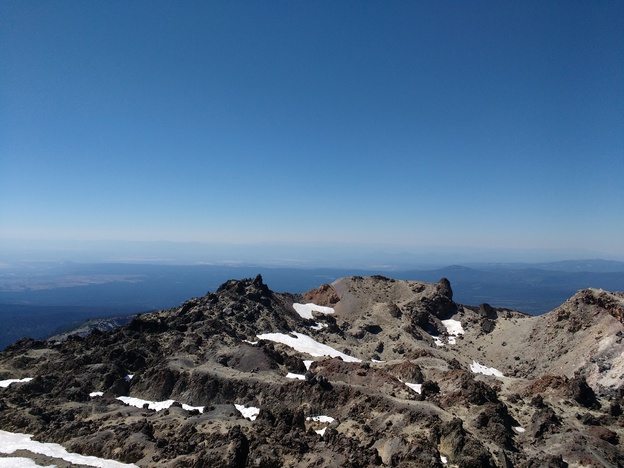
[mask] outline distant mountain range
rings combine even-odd
[[[510,308],[535,315],[544,313],[556,307],[579,290],[591,287],[615,291],[624,291],[624,262],[595,259],[533,264],[525,263],[489,263],[457,265],[436,269],[395,270],[384,268],[355,269],[325,268],[292,268],[249,265],[164,265],[117,263],[27,262],[4,263],[0,271],[0,349],[23,336],[42,338],[61,331],[69,323],[78,323],[97,317],[108,317],[169,308],[190,297],[197,297],[216,290],[220,284],[232,278],[253,277],[260,273],[273,290],[301,293],[343,277],[355,275],[365,276],[381,274],[400,279],[435,282],[444,276],[451,282],[457,302],[468,304],[488,303],[493,306]]]

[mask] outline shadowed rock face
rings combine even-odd
[[[186,301],[177,308],[139,316],[125,326],[106,332],[94,331],[84,339],[73,335],[61,343],[22,339],[0,354],[0,380],[34,377],[30,382],[14,383],[0,390],[0,430],[33,434],[37,440],[60,443],[72,451],[150,467],[279,466],[444,466],[478,467],[499,466],[620,466],[624,464],[620,442],[624,439],[622,317],[624,294],[593,290],[583,290],[551,313],[536,317],[487,305],[469,306],[454,303],[451,285],[445,278],[436,283],[400,281],[380,276],[343,278],[300,296],[273,293],[260,277],[225,282],[215,293]],[[334,308],[334,314],[312,311],[314,319],[303,319],[292,306],[296,302]],[[245,418],[235,405],[260,408],[256,420]],[[148,401],[138,407],[123,404],[120,395]],[[150,402],[168,402],[167,409],[149,409]],[[274,341],[276,336],[286,337],[292,346]],[[335,352],[345,359],[319,355]],[[306,350],[295,349],[305,341]]]

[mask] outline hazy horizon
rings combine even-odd
[[[31,245],[30,250],[82,251],[85,256],[183,261],[250,261],[311,264],[381,262],[458,263],[468,261],[538,261],[583,258],[624,259],[624,87],[624,5],[620,2],[287,2],[187,1],[87,2],[54,0],[46,2],[0,2],[0,107],[0,242],[8,252],[18,238]]]
[[[3,262],[35,261],[102,263],[137,263],[195,265],[248,265],[305,268],[376,268],[383,270],[414,268],[434,269],[452,265],[494,263],[522,263],[531,264],[573,260],[591,260],[624,261],[624,257],[611,256],[599,251],[571,251],[563,249],[489,249],[438,247],[418,248],[406,246],[324,243],[272,243],[238,244],[189,242],[89,241],[28,241],[12,239],[4,241],[0,246],[0,268]]]

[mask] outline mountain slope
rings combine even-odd
[[[620,444],[624,434],[622,375],[624,294],[593,290],[581,291],[554,311],[539,317],[487,306],[466,306],[454,302],[450,283],[445,278],[436,283],[395,280],[379,276],[342,278],[302,295],[272,293],[259,276],[253,279],[227,281],[214,294],[192,299],[175,308],[139,316],[127,325],[108,332],[94,331],[85,338],[72,336],[62,343],[21,340],[0,353],[0,380],[32,378],[0,389],[0,430],[33,434],[37,440],[59,443],[72,451],[144,466],[464,466],[621,466],[624,462]]]

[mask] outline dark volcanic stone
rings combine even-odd
[[[496,319],[497,315],[496,310],[486,303],[483,303],[479,305],[479,313],[483,318],[490,319]]]
[[[462,420],[456,417],[452,420],[435,427],[433,435],[436,441],[440,446],[445,448],[444,453],[450,453],[450,462],[454,463],[462,467],[473,468],[483,468],[496,467],[496,464],[492,457],[485,447],[475,438],[465,431]]]
[[[580,404],[588,408],[599,409],[601,406],[597,399],[593,390],[589,386],[583,377],[579,376],[576,376],[570,380],[568,384],[571,396],[575,400]]]
[[[543,406],[536,409],[532,416],[530,432],[534,438],[542,437],[544,434],[549,433],[557,432],[557,429],[560,424],[559,419],[552,408],[548,406]]]

